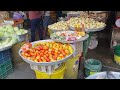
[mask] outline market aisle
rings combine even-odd
[[[7,77],[6,79],[35,79],[35,75],[33,69],[32,71],[29,65],[30,64],[25,63],[23,63],[16,65],[14,68],[14,72]]]

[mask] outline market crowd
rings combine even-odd
[[[45,39],[48,35],[48,27],[47,29],[48,25],[55,23],[56,21],[57,23],[58,18],[62,16],[62,11],[14,11],[12,15],[13,19],[15,19],[19,17],[19,18],[23,18],[24,19],[24,23],[30,24],[29,25],[30,32],[31,38],[30,36],[31,40],[30,40],[31,42],[35,41],[36,36],[36,32],[38,32],[39,38],[41,40]],[[26,29],[28,29],[27,27]]]

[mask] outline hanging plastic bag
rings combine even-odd
[[[98,42],[98,41],[95,36],[92,36],[90,42],[89,49],[93,49],[97,48]]]

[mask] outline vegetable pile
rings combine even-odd
[[[11,46],[16,43],[18,42],[17,36],[22,35],[27,33],[27,30],[21,29],[17,28],[19,27],[14,27],[10,25],[6,25],[4,26],[0,26],[0,49],[10,46]]]

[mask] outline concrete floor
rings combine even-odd
[[[87,55],[86,59],[92,58],[100,60],[102,63],[102,65],[108,66],[107,67],[103,67],[102,70],[103,71],[109,70],[112,71],[120,71],[120,65],[116,64],[113,59],[113,55],[112,51],[109,47],[107,42],[106,39],[100,39],[99,42],[99,44],[97,48],[93,50],[89,50]],[[14,72],[7,77],[6,79],[35,79],[35,74],[33,70],[31,70],[29,64],[28,64],[24,62],[21,63],[14,66]],[[112,67],[113,68],[108,68],[108,67]]]
[[[34,71],[30,68],[30,65],[25,62],[23,62],[14,66],[14,72],[12,74],[8,75],[9,76],[5,79],[35,79],[35,75]]]
[[[114,62],[114,58],[113,54],[114,56],[113,50],[110,49],[108,45],[108,43],[106,39],[99,39],[99,44],[97,48],[93,50],[89,50],[86,58],[88,59],[89,58],[93,58],[101,61],[103,66],[102,71],[110,70],[111,71],[116,71],[120,72],[120,65],[116,64],[115,60]]]

